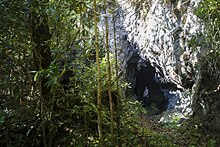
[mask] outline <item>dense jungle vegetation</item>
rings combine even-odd
[[[107,12],[114,20],[116,11],[118,6],[116,1],[96,0],[0,0],[0,7],[0,106],[0,146],[5,147],[34,147],[42,146],[46,147],[69,146],[75,146],[79,147],[88,146],[122,146],[126,147],[147,146],[205,146],[212,147],[220,145],[219,141],[219,137],[199,127],[200,122],[197,121],[204,117],[197,113],[203,110],[197,104],[203,101],[215,102],[216,94],[212,100],[212,95],[203,99],[196,97],[194,101],[193,110],[196,112],[193,118],[184,123],[179,127],[174,118],[173,123],[163,126],[147,116],[147,109],[143,107],[141,103],[124,96],[123,91],[128,85],[119,74],[120,70],[116,40],[114,40],[114,51],[109,52],[108,25]],[[212,87],[212,81],[219,81],[220,67],[220,0],[203,0],[195,11],[204,26],[204,33],[196,35],[191,41],[192,47],[195,49],[202,44],[208,48],[203,54],[202,61],[198,68],[202,74],[207,75]],[[100,13],[106,16],[105,23],[105,32],[101,32],[98,27]],[[197,89],[201,97],[207,93],[200,93],[200,89],[208,83],[204,83]],[[199,82],[201,83],[208,79],[204,78]],[[218,85],[218,94],[217,98],[219,99],[219,82]]]

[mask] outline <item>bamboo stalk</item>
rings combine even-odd
[[[109,42],[108,38],[109,30],[108,32],[109,27],[107,15],[107,7],[106,0],[104,0],[104,4],[105,18],[105,25],[106,33],[105,31],[106,35],[105,33],[106,49],[107,56],[108,72],[108,93],[109,97],[110,109],[110,117],[111,121],[110,125],[111,135],[111,146],[114,146],[114,122],[113,118],[114,114],[112,98],[111,89],[111,78],[112,80],[111,73],[111,67],[109,53]]]
[[[117,119],[116,120],[117,132],[118,142],[118,146],[121,147],[122,145],[120,137],[121,137],[120,124],[121,126],[120,117],[120,108],[119,110],[120,104],[120,99],[119,88],[119,84],[118,77],[119,79],[118,68],[118,57],[117,52],[118,54],[116,39],[116,33],[115,18],[115,10],[112,14],[113,22],[113,27],[114,35],[113,33],[114,39],[114,43],[115,59],[116,61],[115,62],[116,78],[116,83],[117,97],[116,112],[117,116],[116,114]],[[113,3],[115,3],[115,0],[113,0]]]
[[[105,146],[102,127],[102,122],[101,105],[102,105],[101,100],[101,73],[100,68],[99,53],[98,40],[98,36],[97,19],[96,4],[96,0],[93,0],[93,5],[94,9],[93,7],[94,15],[94,23],[95,39],[95,43],[96,55],[96,59],[98,74],[97,80],[98,85],[97,94],[97,100],[98,118],[97,122],[98,120],[98,132],[101,145],[103,147]]]

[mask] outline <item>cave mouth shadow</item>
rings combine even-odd
[[[149,112],[149,114],[159,114],[169,109],[173,109],[175,107],[175,103],[179,100],[179,96],[177,95],[172,92],[178,90],[176,84],[167,80],[163,74],[161,69],[157,70],[155,69],[159,67],[152,66],[151,62],[145,57],[141,57],[140,52],[133,52],[127,62],[125,78],[127,82],[131,84],[131,88],[126,91],[126,96],[131,97],[129,96],[135,95],[136,99],[141,102],[142,102],[143,106],[147,108]]]

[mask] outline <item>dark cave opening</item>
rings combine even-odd
[[[141,102],[142,102],[143,106],[147,108],[148,109],[155,109],[156,107],[156,114],[162,113],[164,111],[172,108],[168,105],[172,100],[169,99],[177,99],[178,96],[170,93],[170,91],[174,91],[178,90],[176,84],[169,81],[163,76],[160,75],[164,75],[163,73],[159,73],[157,72],[162,72],[162,70],[156,70],[157,67],[152,66],[151,62],[147,59],[140,56],[138,52],[133,52],[128,61],[127,62],[126,75],[126,79],[128,83],[130,83],[132,88],[128,89],[127,96],[131,95],[135,95],[137,100]]]

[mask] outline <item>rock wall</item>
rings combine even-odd
[[[161,112],[167,109],[174,109],[179,104],[178,108],[182,111],[189,113],[191,112],[191,98],[192,88],[196,80],[196,71],[193,69],[197,62],[197,52],[192,53],[188,46],[188,42],[195,33],[200,32],[202,28],[193,12],[194,9],[198,4],[200,0],[186,0],[166,1],[158,0],[151,2],[152,1],[134,0],[121,0],[117,2],[119,4],[115,12],[117,12],[115,25],[117,37],[117,47],[119,50],[118,54],[120,62],[121,71],[123,71],[125,79],[130,85],[131,88],[126,91],[126,96],[135,98],[143,102],[146,107],[154,106]],[[110,45],[114,50],[113,21],[109,13],[110,32],[109,36],[110,40]],[[99,30],[104,30],[104,25],[102,20]]]
[[[196,33],[201,31],[201,26],[198,22],[197,17],[193,14],[193,10],[198,4],[199,0],[194,0],[188,1],[182,0],[171,2],[173,1],[165,1],[157,0],[153,2],[131,1],[121,0],[119,3],[121,7],[120,12],[124,14],[121,17],[121,29],[119,26],[117,32],[124,31],[124,41],[127,41],[129,45],[123,46],[124,43],[119,42],[119,46],[124,50],[121,54],[125,54],[119,59],[122,59],[125,72],[126,81],[130,83],[132,88],[130,89],[129,94],[137,97],[137,99],[142,100],[145,106],[149,106],[151,103],[155,103],[158,109],[162,110],[176,108],[176,103],[182,99],[181,108],[190,112],[191,98],[186,94],[191,92],[191,90],[186,90],[192,88],[196,78],[196,71],[194,70],[197,60],[197,54],[191,52],[188,46],[188,40]]]
[[[117,9],[115,9],[116,15],[115,14],[116,21],[115,23],[118,53],[120,64],[120,72],[123,73],[124,80],[129,84],[129,88],[125,91],[125,96],[143,101],[143,105],[151,110],[157,108],[156,114],[168,109],[173,111],[168,111],[163,114],[166,114],[175,111],[173,114],[184,118],[192,114],[192,108],[195,116],[202,122],[204,127],[206,127],[210,130],[220,130],[220,120],[218,107],[220,103],[218,99],[219,95],[219,75],[216,79],[208,72],[211,65],[206,65],[203,53],[207,52],[204,47],[197,47],[194,52],[189,46],[189,41],[197,33],[203,32],[203,27],[199,22],[198,18],[192,13],[197,6],[200,0],[157,0],[153,1],[139,0],[119,0]],[[110,26],[110,32],[109,36],[111,49],[114,50],[113,22],[112,17],[109,13],[108,15]],[[104,30],[104,25],[101,20],[100,29]],[[204,68],[200,69],[202,65]]]

